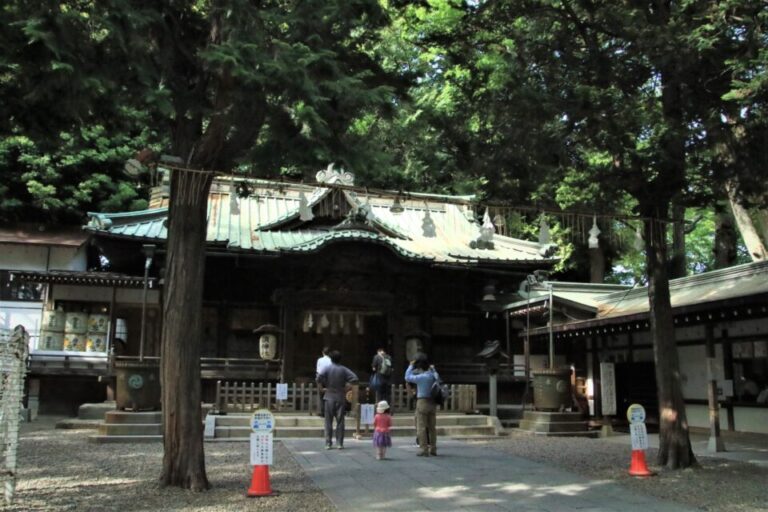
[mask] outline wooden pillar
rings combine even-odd
[[[393,373],[391,383],[396,384],[404,382],[404,374],[409,362],[406,360],[405,343],[403,329],[403,314],[401,310],[397,308],[389,308],[387,311],[387,331],[388,337],[392,340],[391,353],[393,364]]]
[[[631,332],[627,332],[627,347],[628,345],[627,354],[627,363],[634,363],[634,341],[633,336]]]
[[[713,452],[722,452],[726,450],[721,435],[720,429],[719,406],[717,392],[717,383],[715,373],[716,357],[714,342],[714,329],[712,324],[706,324],[705,329],[706,352],[707,374],[707,385],[709,412],[710,434],[708,445],[708,451]]]
[[[724,380],[730,380],[734,389],[735,389],[733,366],[732,344],[728,339],[728,330],[723,328],[721,337],[723,354],[724,376]],[[725,405],[727,413],[728,431],[735,431],[735,422],[733,402],[733,396],[725,397]]]
[[[292,382],[294,379],[294,366],[295,346],[296,310],[286,306],[281,306],[281,328],[283,331],[283,345],[280,378],[280,382]]]
[[[230,331],[231,321],[231,311],[229,306],[226,302],[217,304],[216,350],[216,358],[226,358],[228,353],[227,346]]]
[[[591,338],[593,350],[592,355],[593,375],[598,376],[593,379],[594,407],[595,417],[602,419],[602,406],[601,381],[599,373],[600,363],[600,352],[603,345],[602,336],[598,335]]]

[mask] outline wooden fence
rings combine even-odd
[[[320,412],[322,393],[315,383],[294,383],[288,384],[286,400],[276,400],[276,384],[271,382],[251,382],[217,381],[215,408],[218,412],[251,412],[259,408],[268,408],[276,411],[289,412],[299,412],[313,414]],[[441,411],[468,413],[474,412],[477,407],[477,387],[473,385],[449,385],[450,396],[446,404],[439,408]],[[412,391],[402,384],[391,385],[390,405],[392,410],[396,412],[412,411],[415,406],[415,397]],[[365,385],[352,385],[352,390],[346,395],[352,406],[351,411],[356,411],[357,403],[372,403],[374,395]]]

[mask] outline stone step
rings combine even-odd
[[[105,423],[112,424],[160,424],[162,421],[162,412],[157,411],[141,412],[111,411],[106,413],[104,417]]]
[[[98,444],[117,443],[147,443],[162,442],[163,436],[161,435],[95,435],[88,438],[89,442]]]
[[[587,431],[588,427],[587,423],[583,421],[575,422],[552,422],[536,421],[534,422],[524,419],[519,422],[519,429],[534,432],[551,432],[549,433],[578,432]]]
[[[523,414],[523,420],[536,421],[561,422],[575,422],[583,419],[581,413],[575,412],[558,412],[534,411],[526,410]]]
[[[118,424],[102,423],[99,427],[99,435],[116,436],[135,436],[158,435],[162,435],[162,425],[158,423],[144,424],[128,423]]]
[[[96,419],[89,419],[71,418],[58,421],[55,426],[56,429],[92,429],[96,430],[102,422],[102,420]]]
[[[275,428],[292,427],[323,428],[324,424],[324,418],[315,416],[290,416],[276,415],[275,420]],[[479,415],[437,415],[437,424],[440,426],[484,426],[489,424],[487,416]],[[248,426],[251,415],[216,415],[216,425],[225,427]],[[402,413],[392,416],[392,426],[414,426],[414,415]],[[354,422],[354,418],[347,417],[347,422]]]
[[[437,426],[438,436],[495,436],[495,430],[493,426]],[[293,427],[281,427],[274,430],[275,438],[321,438],[325,435],[323,428]],[[247,441],[252,431],[247,427],[215,427],[215,439],[232,438],[240,438]],[[412,426],[392,427],[391,432],[392,437],[416,437],[416,429]],[[354,426],[345,423],[345,434],[351,436],[355,431]],[[368,430],[368,435],[372,435],[372,430]],[[361,433],[365,435],[365,430],[361,429]]]
[[[591,438],[599,438],[599,431],[590,431],[564,432],[538,432],[520,429],[511,429],[510,433],[516,432],[531,435],[549,437],[568,437]]]
[[[107,412],[114,411],[116,410],[116,402],[112,401],[111,402],[93,403],[87,403],[79,406],[77,418],[83,420],[102,420]]]

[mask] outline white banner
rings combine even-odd
[[[251,433],[250,438],[250,465],[273,465],[273,433]]]
[[[361,424],[366,425],[372,425],[374,422],[375,407],[374,404],[361,404],[360,420]]]
[[[615,376],[615,370],[614,363],[600,363],[600,375],[601,391],[602,413],[603,416],[617,414]]]
[[[636,423],[630,423],[630,432],[631,438],[632,450],[644,450],[648,449],[648,439],[646,427],[644,423]]]
[[[288,384],[286,383],[279,383],[277,384],[276,385],[276,400],[287,400],[288,396]]]

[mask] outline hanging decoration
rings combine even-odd
[[[356,315],[355,320],[355,324],[358,334],[364,334],[364,329],[362,319],[360,315]]]
[[[252,191],[250,185],[245,181],[240,181],[237,185],[236,189],[237,191],[237,196],[242,199],[247,198],[251,195]]]
[[[595,249],[599,248],[599,241],[598,237],[601,232],[597,224],[596,217],[595,215],[593,218],[593,224],[589,232],[588,247],[591,249]]]
[[[500,235],[506,236],[506,222],[503,216],[497,213],[493,218],[492,222],[496,227]]]
[[[395,198],[393,203],[390,208],[390,212],[394,214],[400,214],[404,212],[404,208],[401,203],[400,195],[398,192],[398,194]]]
[[[302,330],[305,334],[306,333],[310,332],[313,326],[313,319],[312,314],[313,313],[309,312],[305,315],[304,321],[302,326]]]
[[[550,229],[546,217],[542,214],[540,217],[539,225],[539,229],[538,242],[543,245],[547,245],[551,244],[551,240]]]
[[[300,220],[305,222],[310,221],[314,218],[314,215],[308,201],[304,191],[301,191],[299,195],[299,216]]]
[[[430,215],[429,207],[426,207],[424,217],[422,221],[422,228],[423,236],[428,238],[432,238],[436,237],[436,227],[434,222]]]
[[[236,189],[234,185],[230,185],[229,189],[230,191],[230,213],[233,215],[240,215],[239,201],[238,203],[237,193]]]
[[[643,251],[645,248],[645,244],[643,236],[641,230],[642,229],[638,227],[635,232],[635,237],[633,247],[638,251]]]

